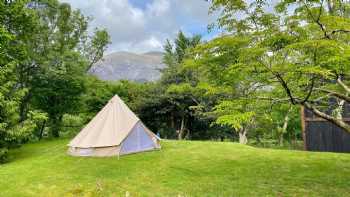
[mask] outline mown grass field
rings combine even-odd
[[[0,196],[86,196],[199,196],[329,196],[350,196],[350,154],[320,153],[297,151],[262,149],[226,142],[162,141],[163,150],[130,155],[119,158],[89,158],[73,157],[66,155],[66,145],[69,140],[57,140],[25,145],[21,148],[11,152],[12,161],[0,166]]]

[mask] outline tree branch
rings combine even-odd
[[[311,80],[311,86],[310,87],[307,95],[301,103],[302,104],[306,102],[307,102],[311,95],[313,91],[314,87],[315,78],[314,76]]]
[[[283,102],[291,100],[289,99],[291,98],[286,97],[288,98],[279,98],[265,97],[257,97],[254,99],[265,100],[275,102]],[[249,98],[247,99],[251,99],[253,98]]]
[[[323,33],[325,38],[330,39],[332,38],[328,35],[328,34],[324,26],[320,21],[321,12],[323,7],[322,4],[323,4],[323,0],[322,1],[322,3],[320,5],[320,9],[319,14],[317,18],[314,17],[308,5],[304,0],[303,3],[304,4],[309,15],[312,19],[320,28]]]
[[[101,55],[96,54],[95,55],[91,61],[89,63],[86,69],[86,71],[89,71],[94,64],[100,59],[99,56]]]
[[[332,35],[336,33],[350,33],[350,30],[339,29],[337,30],[333,30],[331,33]]]
[[[292,94],[290,89],[289,88],[287,84],[284,80],[282,76],[278,73],[275,73],[275,75],[280,82],[282,86],[285,90],[292,104],[295,105],[296,103],[296,102]]]
[[[310,110],[315,114],[320,117],[338,126],[341,128],[343,128],[346,132],[350,133],[350,125],[343,121],[344,120],[338,119],[329,115],[325,113],[320,111],[312,105],[307,102],[303,103],[305,104],[301,104],[305,107]]]
[[[329,93],[330,96],[334,96],[338,98],[346,101],[350,103],[350,97],[346,95],[333,91],[321,88],[320,88],[315,89],[323,92],[328,93]]]
[[[297,104],[297,103],[291,92],[291,90],[289,88],[287,83],[283,78],[281,74],[272,70],[269,66],[265,65],[263,61],[260,60],[260,62],[262,65],[263,66],[270,72],[271,72],[272,75],[276,77],[278,81],[282,86],[286,92],[288,96],[290,101],[293,105]]]
[[[343,89],[348,93],[350,93],[350,87],[349,87],[345,84],[343,82],[340,77],[338,77],[337,82],[340,86],[342,86]]]

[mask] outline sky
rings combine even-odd
[[[80,9],[84,15],[93,17],[89,28],[91,32],[95,28],[106,28],[111,37],[112,42],[109,46],[107,53],[119,51],[126,51],[138,53],[142,53],[150,51],[162,51],[166,39],[173,40],[180,29],[189,36],[196,34],[201,34],[205,40],[209,40],[219,32],[208,32],[207,28],[208,24],[215,22],[216,16],[208,14],[210,4],[204,0],[61,0],[61,2],[69,2],[73,8]]]

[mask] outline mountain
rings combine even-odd
[[[128,52],[115,52],[107,55],[103,57],[101,61],[97,62],[89,71],[89,73],[96,76],[102,80],[120,80],[124,79],[141,82],[154,81],[158,80],[161,75],[160,70],[166,66],[162,62],[163,52],[154,52],[152,51],[147,53],[139,54]]]

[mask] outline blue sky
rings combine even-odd
[[[209,3],[203,0],[60,0],[63,2],[67,2],[71,4],[73,8],[80,9],[84,15],[91,16],[93,19],[91,23],[90,29],[99,28],[106,28],[111,36],[112,43],[109,47],[108,52],[121,51],[127,51],[139,53],[150,51],[160,51],[166,39],[173,39],[180,29],[188,35],[201,34],[206,40],[210,39],[217,34],[217,32],[207,33],[207,25],[215,21],[215,16],[208,15]]]
[[[145,9],[147,4],[153,3],[154,0],[129,0],[129,1],[133,6],[138,7],[142,9]]]

